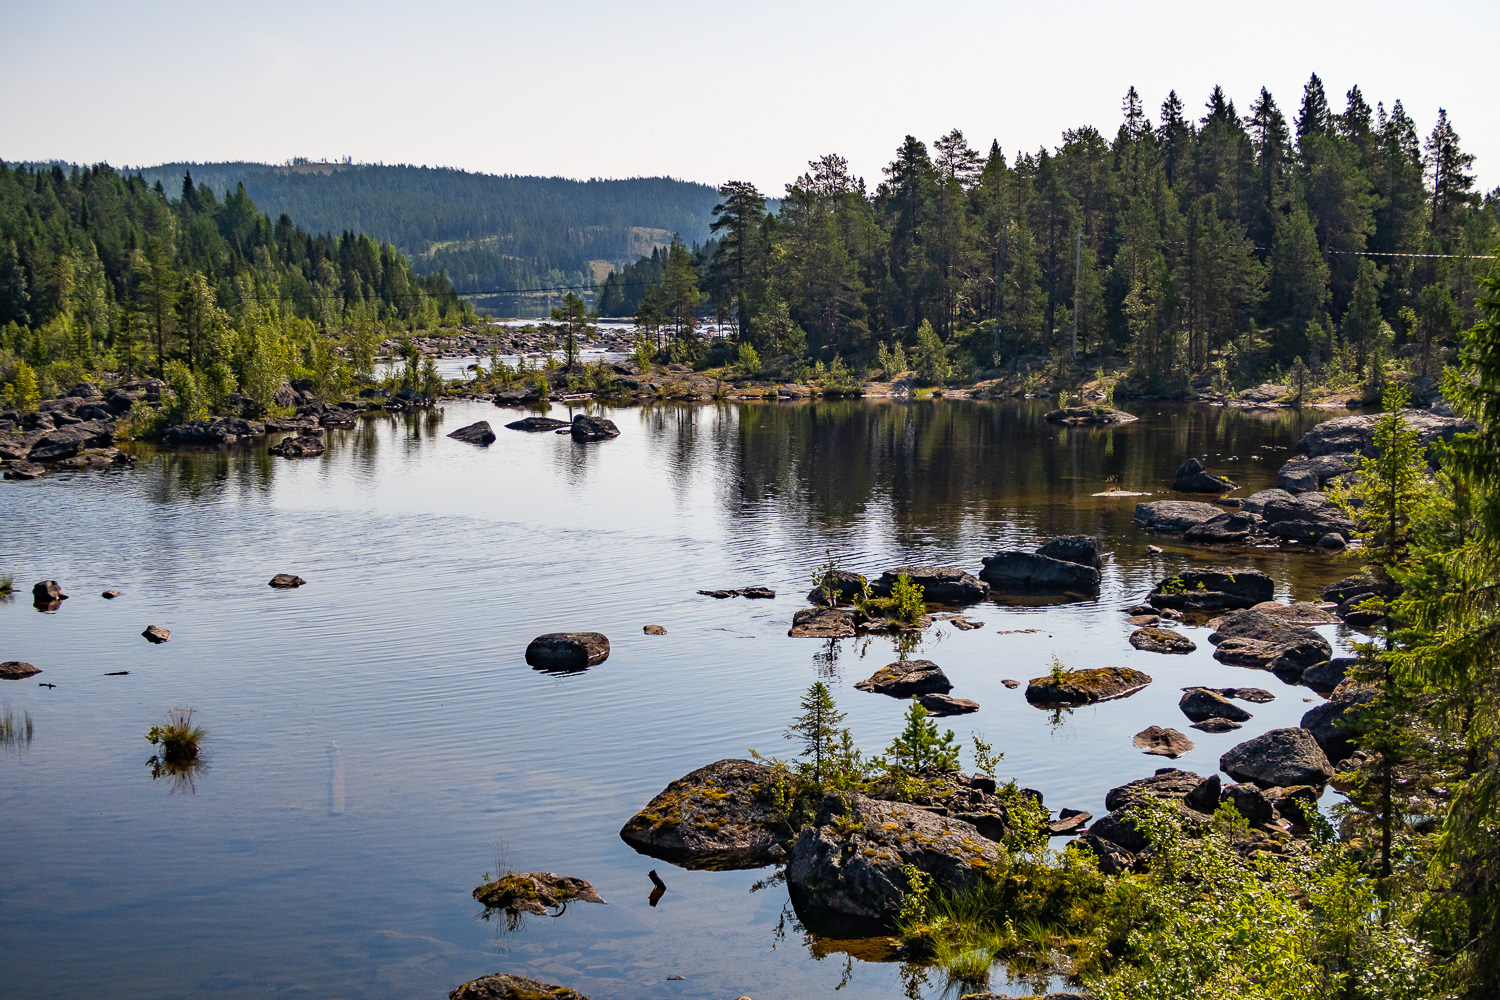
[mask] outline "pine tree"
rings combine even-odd
[[[914,699],[908,708],[905,726],[887,749],[881,760],[884,769],[897,776],[912,777],[959,770],[960,748],[952,731],[941,734],[925,708]]]
[[[802,748],[799,755],[808,759],[811,765],[814,783],[822,788],[827,767],[837,754],[841,736],[846,731],[840,726],[847,714],[837,710],[835,702],[827,686],[821,680],[812,684],[802,697],[799,704],[802,712],[784,732],[784,737],[799,744]]]
[[[1459,146],[1459,138],[1448,119],[1445,109],[1439,108],[1438,119],[1427,142],[1425,162],[1432,174],[1431,225],[1435,232],[1451,226],[1451,217],[1456,207],[1466,202],[1475,177],[1464,172],[1475,162],[1473,155],[1462,152]]]
[[[1301,107],[1295,121],[1296,131],[1299,147],[1305,138],[1311,135],[1322,135],[1328,131],[1330,124],[1330,111],[1323,83],[1316,74],[1312,74],[1305,86]]]

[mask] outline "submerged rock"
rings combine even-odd
[[[643,627],[643,633],[647,635],[667,635],[667,628],[658,624],[649,624]]]
[[[1025,695],[1028,702],[1042,706],[1073,706],[1123,698],[1135,693],[1151,683],[1152,677],[1140,671],[1121,667],[1105,667],[1066,671],[1059,677],[1049,675],[1032,679],[1029,683]]]
[[[1180,492],[1213,493],[1223,493],[1238,489],[1238,485],[1225,478],[1209,474],[1202,462],[1195,458],[1189,458],[1177,469],[1171,489]]]
[[[1265,572],[1252,569],[1233,570],[1215,567],[1185,570],[1174,576],[1163,579],[1148,596],[1147,601],[1155,607],[1199,611],[1239,608],[1247,608],[1270,599],[1274,593],[1274,583]]]
[[[911,865],[932,878],[935,889],[958,892],[975,884],[997,861],[997,846],[968,822],[934,813],[911,804],[881,801],[853,792],[844,796],[832,793],[824,798],[814,824],[803,829],[794,843],[786,870],[787,886],[798,917],[810,930],[835,936],[861,936],[891,929],[909,887],[904,865]]]
[[[1190,728],[1214,734],[1236,730],[1242,728],[1243,723],[1220,717],[1206,719],[1192,724]]]
[[[536,669],[553,670],[580,670],[603,662],[610,654],[609,640],[603,634],[595,632],[548,633],[533,639],[526,649],[525,660]]]
[[[874,693],[880,693],[900,698],[908,698],[914,695],[929,693],[945,693],[953,686],[940,667],[931,661],[919,659],[897,661],[881,668],[870,677],[855,684],[856,689]]]
[[[1235,747],[1220,757],[1220,769],[1238,780],[1253,782],[1264,787],[1302,785],[1323,785],[1333,776],[1334,770],[1325,754],[1309,731],[1302,728],[1285,728],[1272,730]]]
[[[852,613],[846,610],[828,608],[801,609],[794,614],[792,626],[787,634],[792,637],[833,638],[850,638],[856,635]]]
[[[919,693],[914,699],[920,704],[932,715],[940,717],[972,713],[979,709],[979,704],[973,700],[951,697],[945,693]]]
[[[1148,626],[1139,628],[1130,635],[1129,642],[1134,648],[1145,651],[1174,654],[1185,654],[1193,652],[1197,647],[1192,640],[1169,629]]]
[[[33,665],[22,661],[5,661],[0,663],[0,680],[17,680],[36,675],[42,671]]]
[[[290,574],[282,573],[277,573],[269,582],[269,586],[280,589],[285,589],[296,588],[305,585],[307,581],[301,577]]]
[[[599,903],[606,903],[592,884],[582,879],[542,872],[512,872],[474,889],[472,894],[476,901],[490,908],[545,915],[551,910],[575,900]]]
[[[1133,739],[1134,745],[1148,754],[1164,756],[1170,758],[1177,758],[1193,750],[1195,746],[1194,742],[1177,730],[1153,725],[1135,735]]]
[[[704,766],[672,782],[624,825],[620,837],[640,853],[695,869],[754,868],[773,862],[792,834],[775,805],[777,784],[782,779],[774,767],[746,760],[728,759]]]
[[[590,1000],[587,996],[567,987],[549,984],[524,976],[505,974],[492,974],[466,983],[449,993],[449,1000]]]
[[[468,443],[485,446],[495,442],[496,436],[487,420],[482,420],[456,430],[448,434],[447,437]]]

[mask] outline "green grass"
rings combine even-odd
[[[18,712],[7,705],[0,712],[0,745],[30,743],[33,737],[34,727],[32,717],[24,710]]]
[[[190,708],[173,708],[168,713],[166,722],[152,727],[146,737],[149,742],[160,747],[160,756],[163,762],[173,763],[193,760],[198,757],[200,744],[208,734],[203,727],[191,724],[195,711]]]

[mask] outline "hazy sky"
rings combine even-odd
[[[1425,137],[1441,105],[1447,109],[1485,189],[1500,183],[1500,121],[1493,45],[1500,34],[1500,2],[1205,3],[821,2],[474,2],[129,3],[0,1],[0,157],[144,165],[173,160],[281,160],[297,156],[454,166],[483,172],[613,177],[664,174],[716,184],[728,179],[750,180],[775,195],[817,155],[840,152],[872,187],[906,133],[929,141],[957,126],[981,151],[997,138],[1007,154],[1059,144],[1062,129],[1090,123],[1112,139],[1124,90],[1134,83],[1153,115],[1171,87],[1197,115],[1214,83],[1223,84],[1243,115],[1263,84],[1291,118],[1309,73],[1320,73],[1336,111],[1356,82],[1370,103],[1402,101]]]

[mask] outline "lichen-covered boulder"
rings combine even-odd
[[[948,692],[952,688],[952,684],[939,666],[928,659],[896,661],[881,668],[870,677],[856,683],[855,687],[860,690],[905,699],[919,694]]]
[[[824,798],[813,825],[803,829],[794,844],[786,871],[787,885],[799,919],[811,930],[835,936],[862,936],[889,930],[900,910],[909,883],[903,866],[911,865],[931,877],[936,888],[955,892],[974,885],[997,861],[997,846],[969,823],[906,803],[882,801],[854,793],[844,796],[832,793]]]
[[[1025,695],[1028,702],[1045,707],[1083,705],[1126,697],[1150,684],[1153,678],[1139,670],[1121,667],[1105,667],[1066,671],[1059,676],[1049,675],[1032,679],[1029,683]]]
[[[792,833],[775,803],[779,774],[774,767],[747,760],[727,759],[707,765],[673,781],[622,827],[621,838],[641,853],[689,868],[722,870],[759,867],[776,860]]]
[[[492,974],[466,983],[449,993],[450,1000],[590,1000],[586,996],[570,988],[549,984],[524,976],[505,974]]]
[[[546,634],[533,639],[527,648],[525,656],[527,662],[537,669],[550,670],[577,670],[596,665],[607,659],[610,653],[610,645],[607,637],[598,632],[569,632]]]
[[[850,611],[832,608],[812,608],[797,611],[794,615],[792,625],[787,634],[791,637],[832,638],[850,638],[856,635],[853,615]]]
[[[1284,728],[1270,731],[1234,747],[1220,758],[1220,769],[1240,781],[1251,781],[1263,787],[1283,787],[1297,785],[1323,785],[1333,776],[1334,770],[1327,757],[1310,732],[1302,728]]]
[[[1169,629],[1148,626],[1136,629],[1129,637],[1129,642],[1134,648],[1144,651],[1173,654],[1187,654],[1197,649],[1196,644],[1190,639]]]

